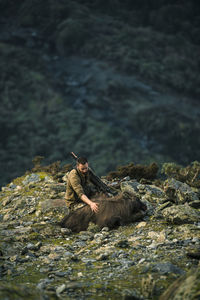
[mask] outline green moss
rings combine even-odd
[[[45,177],[49,176],[49,173],[43,172],[39,172],[35,174],[39,175],[40,179],[43,180],[45,179]]]
[[[131,224],[130,226],[121,226],[117,229],[119,232],[119,234],[123,234],[124,236],[128,237],[132,234],[134,233],[135,229],[135,224]]]
[[[21,186],[22,185],[24,185],[22,183],[26,176],[27,175],[23,175],[23,176],[15,178],[13,181],[13,184]]]
[[[40,241],[41,239],[41,235],[40,234],[36,232],[33,232],[29,234],[29,240],[32,241]]]
[[[15,283],[11,284],[5,283],[7,284],[2,284],[0,288],[0,298],[2,299],[13,300],[17,300],[19,299],[24,300],[28,299],[31,300],[40,299],[40,292],[34,289],[34,290],[29,288],[31,287],[21,286],[19,285],[15,286]]]
[[[37,284],[38,283],[40,279],[45,278],[45,274],[39,272],[37,265],[32,265],[34,266],[26,266],[26,267],[25,271],[17,274],[17,280],[18,284],[27,284],[31,287],[35,288],[35,284]],[[6,276],[6,279],[10,282],[15,282],[16,278],[12,276]]]

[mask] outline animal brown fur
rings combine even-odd
[[[69,228],[74,232],[79,232],[85,230],[87,230],[89,222],[92,222],[102,228],[107,226],[111,229],[115,228],[121,225],[125,225],[135,221],[141,218],[147,208],[145,204],[141,202],[139,198],[134,195],[126,193],[122,193],[112,198],[99,197],[91,200],[99,204],[99,208],[97,213],[92,212],[91,208],[87,205],[84,206],[76,210],[71,212],[66,216],[63,219],[60,223],[61,227]]]

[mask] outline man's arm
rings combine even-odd
[[[81,200],[90,206],[91,210],[95,212],[96,214],[98,210],[98,204],[92,201],[84,194],[81,196]]]
[[[79,177],[75,172],[73,175],[72,173],[69,179],[72,187],[80,199],[84,202],[90,206],[91,210],[95,212],[95,214],[98,210],[98,204],[95,203],[90,200],[84,193],[83,187],[82,187],[80,178]]]

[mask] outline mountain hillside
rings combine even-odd
[[[2,186],[32,167],[32,161],[35,156],[45,156],[45,164],[60,160],[62,164],[72,163],[69,152],[73,151],[78,155],[88,156],[92,166],[99,175],[104,175],[118,166],[129,162],[147,164],[154,161],[159,164],[170,161],[185,165],[200,159],[199,155],[200,139],[200,125],[199,121],[200,111],[199,99],[200,89],[200,77],[199,73],[200,61],[199,53],[200,47],[200,13],[197,1],[150,1],[98,1],[93,1],[15,0],[0,0],[0,98],[1,102],[0,121],[1,138],[0,143],[0,161],[1,167],[0,182]]]

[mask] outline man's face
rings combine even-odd
[[[86,164],[78,164],[77,168],[78,168],[81,173],[86,174],[88,171],[88,163],[84,163]]]

